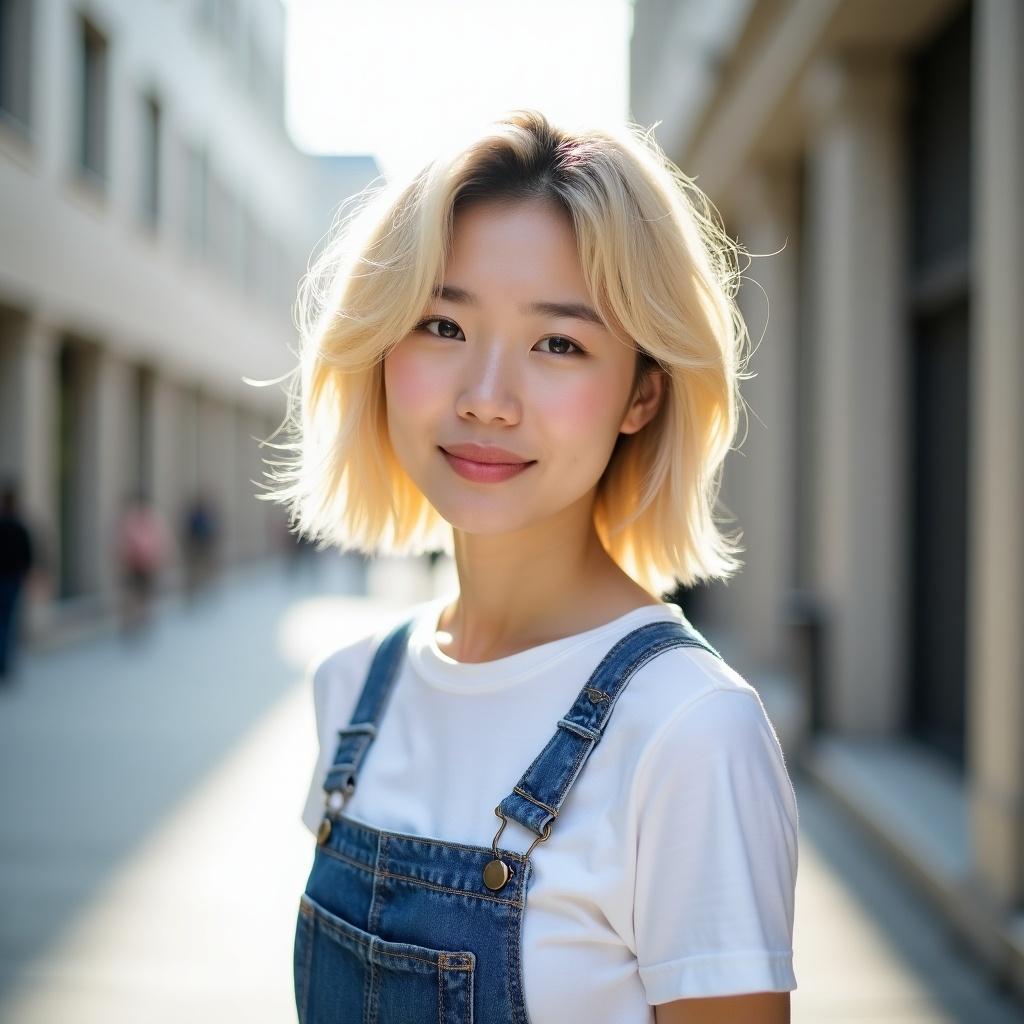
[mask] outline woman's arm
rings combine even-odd
[[[733,996],[681,999],[655,1006],[656,1024],[790,1024],[790,992],[782,992],[766,992]]]

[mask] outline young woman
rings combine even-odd
[[[560,131],[535,111],[516,111],[463,149],[438,158],[406,185],[367,195],[326,248],[303,285],[301,374],[291,405],[299,452],[277,492],[302,530],[326,544],[372,552],[450,551],[457,565],[458,590],[422,604],[323,658],[312,673],[320,752],[303,817],[318,841],[300,905],[294,947],[295,995],[302,1024],[334,1022],[631,1022],[789,1021],[798,811],[783,755],[758,694],[663,595],[677,586],[734,574],[738,545],[713,523],[721,467],[735,432],[746,333],[734,302],[737,248],[714,222],[711,205],[644,132]]]

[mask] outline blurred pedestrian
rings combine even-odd
[[[186,507],[183,526],[184,542],[185,598],[191,600],[207,585],[212,577],[219,531],[216,513],[211,499],[198,491]]]
[[[126,498],[117,529],[117,554],[123,589],[122,614],[122,626],[126,636],[137,633],[150,621],[152,597],[157,577],[166,557],[168,542],[166,530],[158,514],[141,493]]]
[[[0,683],[7,684],[12,677],[19,634],[20,620],[19,612],[24,584],[34,563],[34,549],[31,533],[19,513],[17,488],[13,482],[8,482],[0,492]]]

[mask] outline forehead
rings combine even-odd
[[[572,293],[561,297],[585,300],[587,295],[575,237],[568,214],[551,203],[538,200],[522,200],[513,202],[478,202],[458,211],[454,217],[452,244],[447,263],[448,279],[462,285],[471,278],[477,288],[496,287],[549,291],[558,287]]]

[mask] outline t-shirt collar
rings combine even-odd
[[[458,596],[453,592],[425,603],[416,618],[408,643],[408,655],[411,666],[422,679],[435,688],[458,693],[488,693],[522,684],[531,678],[554,668],[559,662],[592,645],[610,646],[629,630],[647,622],[668,620],[685,621],[681,606],[669,602],[641,606],[590,630],[538,645],[502,658],[480,663],[460,663],[442,652],[436,643],[437,624],[443,609]]]

